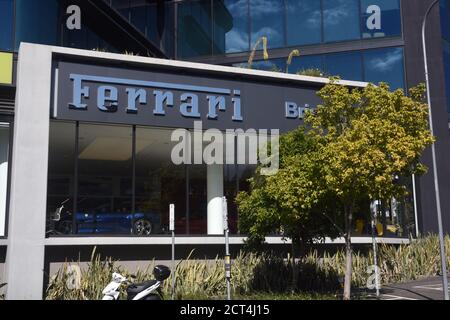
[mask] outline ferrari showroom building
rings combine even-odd
[[[41,299],[49,279],[65,261],[87,262],[94,248],[104,256],[111,256],[132,269],[154,260],[170,260],[169,204],[175,204],[176,259],[184,258],[195,248],[195,258],[213,257],[224,252],[222,198],[227,197],[232,252],[237,252],[247,237],[239,231],[239,212],[234,200],[238,192],[247,190],[259,158],[250,151],[252,145],[259,145],[300,126],[305,111],[320,103],[316,93],[328,81],[326,76],[339,75],[343,80],[339,84],[353,88],[363,87],[368,83],[388,82],[392,89],[407,89],[425,80],[420,32],[422,19],[432,0],[265,0],[125,1],[103,0],[74,1],[56,0],[0,0],[0,283],[6,283],[7,299]],[[450,142],[448,112],[450,105],[450,2],[442,0],[431,12],[427,28],[432,103],[444,229],[450,232]],[[406,243],[419,235],[437,231],[436,208],[432,171],[421,177],[407,177],[411,191],[408,197],[380,203],[378,241],[395,244]],[[353,242],[362,246],[371,243],[370,219],[362,215],[355,229]],[[215,141],[221,136],[222,153],[213,155],[222,162],[204,158],[209,142]],[[282,235],[274,234],[266,239],[267,245],[281,251],[290,249]],[[265,57],[257,44],[262,36],[267,38],[269,58]],[[296,48],[301,53],[287,64],[287,56]],[[424,163],[431,167],[431,153],[427,150],[423,157]],[[248,68],[249,55],[256,45],[252,68]],[[325,245],[339,245],[343,241],[326,239]],[[322,77],[304,76],[308,73],[320,72]]]

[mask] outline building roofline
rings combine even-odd
[[[310,76],[298,75],[267,71],[256,70],[225,66],[213,65],[201,63],[172,60],[137,56],[87,50],[27,43],[21,43],[19,50],[19,60],[20,58],[20,49],[24,46],[34,46],[47,47],[52,54],[57,55],[69,56],[74,58],[85,59],[92,59],[102,61],[111,61],[122,62],[133,64],[140,64],[151,65],[168,69],[181,69],[214,74],[223,74],[243,78],[250,78],[262,80],[266,80],[280,82],[285,82],[321,86],[330,83],[330,79]],[[360,88],[366,87],[369,83],[357,81],[343,80],[337,80],[337,84],[351,87]]]

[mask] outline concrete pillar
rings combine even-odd
[[[222,199],[224,195],[224,184],[223,169],[223,165],[213,164],[215,165],[208,165],[207,170],[207,197],[208,201],[207,212],[207,219],[208,235],[221,235],[224,233],[223,226]]]
[[[17,76],[17,86],[11,171],[11,179],[6,267],[4,280],[7,284],[6,289],[6,300],[41,300],[43,293],[46,214],[49,125],[50,117],[52,60],[51,47],[34,45],[22,43],[20,47]]]

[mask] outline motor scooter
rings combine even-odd
[[[170,270],[167,266],[159,265],[154,268],[153,273],[155,280],[151,280],[136,284],[129,280],[125,277],[118,273],[114,273],[112,277],[112,281],[108,284],[102,292],[104,296],[102,300],[119,300],[121,286],[126,284],[127,300],[162,300],[163,296],[161,290],[161,286],[166,279],[170,276]]]

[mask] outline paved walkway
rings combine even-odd
[[[442,277],[433,277],[425,279],[414,281],[406,283],[396,284],[383,286],[379,293],[381,293],[380,298],[382,300],[443,300]],[[450,285],[448,289],[450,290]]]

